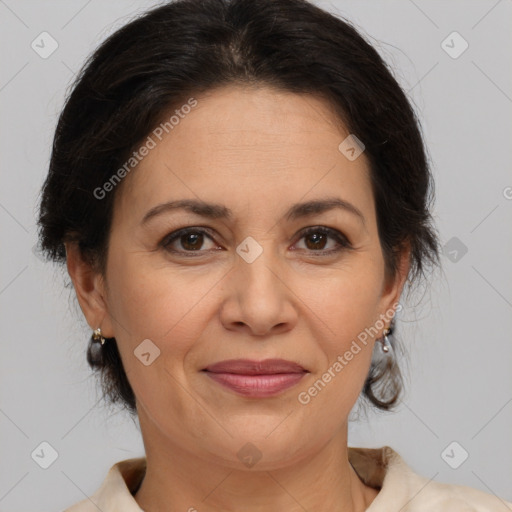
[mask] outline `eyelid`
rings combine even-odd
[[[312,254],[323,255],[327,255],[339,252],[342,250],[348,250],[353,248],[349,238],[337,229],[321,225],[309,226],[300,230],[295,240],[294,245],[303,238],[311,233],[323,233],[337,242],[340,246],[334,249],[314,250],[305,250]],[[215,242],[214,230],[204,226],[188,226],[174,231],[168,234],[160,241],[158,245],[168,252],[178,254],[194,255],[209,252],[208,250],[189,251],[168,249],[167,247],[181,236],[190,232],[195,232],[206,235],[213,242]]]
[[[321,233],[326,235],[337,242],[338,246],[335,249],[311,250],[304,249],[311,255],[326,256],[353,249],[353,246],[348,237],[343,233],[337,229],[328,227],[323,225],[318,225],[316,226],[312,226],[305,228],[299,232],[296,243],[311,233]]]
[[[164,236],[158,245],[164,249],[168,245],[181,236],[190,232],[196,232],[207,235],[214,242],[214,231],[210,228],[203,226],[188,226],[173,231]],[[173,251],[175,252],[179,252],[181,253],[186,252],[190,253],[194,251]],[[197,251],[200,252],[206,252],[204,251]]]

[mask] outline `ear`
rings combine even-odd
[[[387,276],[384,283],[381,300],[381,305],[380,312],[385,315],[388,312],[396,310],[396,305],[399,301],[410,269],[410,263],[411,247],[409,242],[405,242],[398,256],[397,269],[396,276]]]
[[[108,312],[108,306],[105,282],[103,277],[92,265],[84,259],[76,242],[65,242],[67,269],[73,283],[76,294],[82,311],[88,323],[92,330],[100,327],[104,337],[109,338],[114,336]]]

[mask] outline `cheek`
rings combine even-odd
[[[312,307],[319,319],[316,324],[323,334],[314,335],[322,354],[321,363],[315,367],[314,372],[299,390],[297,400],[305,415],[309,417],[321,418],[321,423],[327,431],[335,429],[341,418],[347,416],[357,400],[366,379],[370,367],[374,343],[370,328],[378,318],[378,288],[375,284],[376,275],[368,272],[364,278],[356,279],[354,274],[330,281],[311,301]],[[316,426],[307,424],[312,428],[310,435],[314,435]]]
[[[139,258],[112,258],[109,276],[109,310],[113,319],[116,338],[124,368],[136,397],[153,411],[170,407],[175,411],[176,415],[185,417],[187,413],[187,400],[181,400],[180,382],[186,381],[184,362],[188,354],[203,334],[207,325],[211,321],[212,305],[208,300],[208,293],[219,280],[219,276],[205,273],[195,275],[182,269],[178,272],[167,267],[153,268]],[[152,362],[147,366],[136,356],[141,353],[139,347],[148,346]],[[157,349],[150,344],[141,345],[142,341],[150,339]]]
[[[172,343],[173,354],[178,354],[186,350],[200,335],[208,318],[206,310],[208,304],[207,295],[220,278],[213,273],[199,272],[198,268],[178,269],[163,265],[157,268],[147,264],[143,257],[112,258],[109,270],[109,307],[122,344],[133,348],[145,339],[151,339],[162,351],[167,343]]]
[[[338,269],[329,280],[322,281],[322,285],[317,288],[303,288],[304,301],[315,314],[317,318],[315,324],[321,332],[312,333],[322,353],[321,364],[315,368],[315,372],[300,390],[299,402],[305,411],[322,417],[325,425],[334,428],[337,419],[332,417],[328,411],[348,412],[354,405],[364,384],[371,361],[374,341],[372,328],[379,317],[380,284],[382,277],[382,266],[378,259],[363,258],[364,261]]]
[[[318,286],[313,288],[304,284],[302,296],[304,301],[317,318],[319,326],[322,330],[323,336],[319,334],[316,339],[322,340],[325,345],[325,351],[331,355],[335,352],[344,351],[358,335],[374,324],[379,317],[380,291],[380,284],[382,277],[379,266],[366,259],[362,262],[333,272],[329,279],[321,280]]]

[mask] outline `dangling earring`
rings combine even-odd
[[[385,329],[383,333],[383,337],[380,339],[382,351],[385,353],[389,353],[392,348],[392,346],[389,338],[388,338],[392,333],[392,329],[391,324],[389,327]]]
[[[102,346],[103,346],[105,342],[105,338],[102,336],[101,332],[101,328],[98,328],[93,331],[92,337],[91,337],[94,342],[100,342]]]

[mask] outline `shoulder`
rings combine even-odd
[[[467,486],[443,483],[425,477],[415,472],[404,460],[399,453],[387,446],[376,449],[351,448],[351,461],[365,483],[380,488],[379,493],[366,512],[388,512],[392,510],[400,510],[404,512],[430,512],[434,511],[451,512],[512,512],[512,503],[505,500],[498,496]],[[362,459],[366,459],[364,464],[360,464]]]
[[[136,488],[138,484],[143,477],[146,467],[146,457],[141,457],[121,461],[113,465],[108,472],[100,488],[93,494],[67,508],[64,512],[99,512],[97,511],[108,512],[121,510],[124,512],[140,512],[141,510],[131,493],[132,489]]]
[[[394,476],[398,478],[402,477],[408,492],[408,506],[405,510],[413,512],[430,512],[434,510],[441,510],[445,512],[512,512],[512,504],[497,496],[468,486],[443,483],[425,477],[414,472],[398,453],[388,447],[392,451],[388,453],[391,472],[395,472]],[[395,477],[392,481],[394,485],[400,485]]]
[[[410,510],[421,512],[430,510],[434,507],[440,510],[446,511],[471,512],[512,512],[512,502],[506,501],[498,496],[471,487],[460,485],[455,485],[425,480],[428,484],[425,488],[425,492],[423,496],[418,496],[416,507]]]

